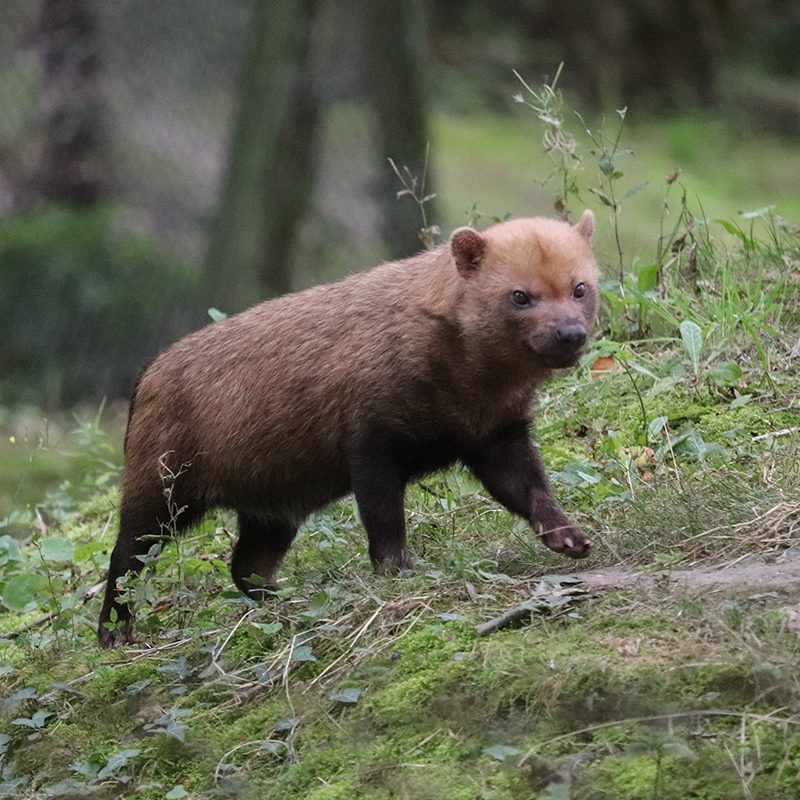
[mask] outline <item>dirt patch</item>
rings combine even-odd
[[[752,591],[756,593],[774,591],[800,593],[800,553],[792,553],[792,556],[769,560],[765,557],[751,556],[734,564],[710,566],[706,565],[683,569],[662,570],[653,572],[624,567],[614,567],[577,573],[575,577],[579,578],[587,587],[596,589],[667,588],[683,589],[691,592]],[[786,551],[785,556],[792,551]]]

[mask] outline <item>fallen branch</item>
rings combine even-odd
[[[533,596],[519,605],[486,622],[475,626],[476,633],[480,636],[485,636],[511,625],[530,616],[534,613],[544,613],[555,612],[560,615],[571,610],[575,602],[588,599],[590,595],[583,589],[578,588],[574,585],[581,582],[577,579],[558,576],[557,578],[545,579],[539,583]],[[562,583],[567,584],[567,588],[560,590],[556,588]]]

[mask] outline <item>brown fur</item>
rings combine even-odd
[[[130,639],[130,611],[116,596],[115,580],[129,569],[142,568],[137,556],[148,550],[137,535],[183,529],[214,505],[237,509],[240,515],[240,540],[233,557],[234,577],[240,588],[256,596],[264,591],[246,578],[254,574],[273,585],[276,569],[300,522],[313,511],[354,490],[376,567],[409,567],[402,522],[402,490],[409,479],[459,459],[473,468],[499,500],[529,519],[549,546],[579,557],[589,549],[588,539],[568,522],[550,493],[541,464],[527,434],[535,387],[555,367],[573,364],[581,349],[553,339],[566,323],[589,330],[596,313],[597,267],[589,244],[595,223],[588,211],[576,226],[545,219],[523,219],[499,224],[480,234],[468,228],[454,232],[450,245],[262,304],[187,336],[153,361],[139,379],[127,431],[120,533],[112,560],[99,635],[104,646]],[[511,299],[512,291],[523,291],[535,302],[521,309]],[[113,608],[122,624],[115,632],[104,628]],[[574,286],[582,281],[588,288],[585,298],[573,298]],[[164,498],[164,487],[172,488],[171,515]]]

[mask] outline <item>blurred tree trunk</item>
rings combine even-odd
[[[91,0],[43,0],[36,40],[41,54],[43,73],[42,97],[43,141],[32,171],[19,199],[19,206],[30,208],[49,200],[79,206],[93,206],[104,195],[108,182],[108,164],[104,154],[107,133],[104,121],[105,110],[100,87],[101,60],[99,54],[97,18]]]
[[[396,198],[397,192],[402,187],[386,160],[391,157],[401,171],[405,166],[421,180],[425,165],[426,150],[429,139],[422,71],[423,14],[420,3],[415,0],[369,0],[362,9],[365,32],[366,72],[366,91],[377,120],[380,181],[378,187],[382,209],[383,225],[382,236],[393,259],[408,256],[422,249],[419,234],[422,223],[419,207],[408,197]],[[432,205],[426,204],[428,222],[433,218]]]
[[[250,31],[250,38],[239,86],[239,109],[235,123],[217,221],[213,230],[206,261],[206,295],[208,303],[229,312],[237,312],[260,299],[292,290],[291,249],[311,195],[314,147],[319,105],[312,78],[311,38],[318,5],[317,0],[283,0],[279,3],[256,0]]]

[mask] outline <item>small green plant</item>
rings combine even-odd
[[[514,74],[525,90],[514,96],[514,100],[530,108],[537,116],[543,127],[542,145],[555,171],[544,181],[557,178],[559,184],[559,191],[554,204],[556,212],[564,219],[568,219],[570,212],[570,198],[579,195],[576,175],[582,164],[577,138],[565,127],[564,112],[565,101],[558,84],[564,65],[562,61],[552,81],[548,83],[544,83],[540,89],[533,89],[515,69]]]
[[[389,158],[388,161],[393,171],[399,180],[403,188],[396,193],[396,200],[406,196],[411,197],[418,207],[422,224],[418,233],[420,241],[426,249],[431,249],[437,244],[437,238],[441,232],[439,227],[428,220],[426,206],[437,197],[435,193],[426,193],[430,151],[429,143],[426,147],[425,159],[421,176],[414,175],[405,164],[401,169],[397,166],[393,159]]]

